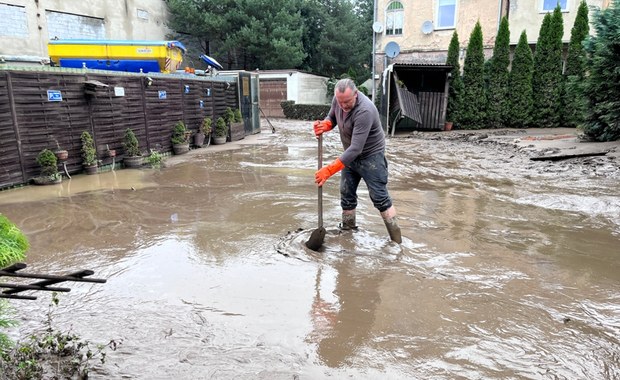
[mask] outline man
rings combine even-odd
[[[331,130],[335,124],[339,127],[341,141],[345,150],[342,155],[332,163],[322,168],[315,173],[315,181],[320,187],[333,175],[342,170],[340,185],[342,216],[341,228],[345,230],[357,229],[355,211],[357,204],[357,189],[362,178],[366,182],[373,205],[380,212],[392,241],[402,243],[401,232],[396,219],[396,211],[393,205],[387,189],[388,176],[387,163],[385,156],[385,136],[379,118],[379,114],[374,104],[364,94],[359,93],[352,79],[340,79],[335,87],[331,108],[326,119],[321,121],[315,121],[313,125],[316,137]]]

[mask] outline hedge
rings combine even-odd
[[[308,120],[320,120],[324,119],[327,115],[330,109],[330,105],[308,104],[297,104],[293,101],[282,101],[281,106],[283,110],[284,115],[287,119]]]

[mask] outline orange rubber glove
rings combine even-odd
[[[313,123],[313,125],[315,136],[318,136],[334,128],[331,121],[329,120],[318,120]]]
[[[342,170],[345,166],[339,158],[332,163],[316,171],[315,176],[315,183],[320,187],[333,175]]]

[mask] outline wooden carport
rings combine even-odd
[[[386,131],[393,135],[396,130],[443,130],[445,123],[449,86],[449,74],[452,66],[441,64],[413,64],[397,63],[389,66],[382,82],[383,94],[381,100],[381,119]]]

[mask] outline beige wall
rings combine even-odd
[[[525,30],[530,43],[535,44],[537,40],[544,16],[547,12],[541,11],[542,7],[542,0],[513,0],[510,2],[509,17],[509,21],[511,33],[510,40],[512,44],[517,44],[522,31]],[[580,0],[567,0],[567,8],[563,15],[564,30],[563,41],[567,43],[570,39],[570,35],[580,2]],[[603,0],[585,0],[589,7],[605,8],[609,5],[609,1]],[[590,11],[589,18],[592,22],[592,11]]]
[[[437,29],[428,34],[422,33],[422,26],[425,21],[431,21],[436,25],[437,11],[437,0],[422,0],[410,2],[405,0],[400,0],[404,7],[405,17],[402,36],[386,36],[384,31],[376,35],[376,55],[375,59],[376,73],[380,74],[384,67],[386,60],[384,52],[385,46],[392,41],[396,42],[400,47],[400,54],[394,59],[388,59],[387,64],[394,63],[419,63],[424,62],[445,63],[448,48],[454,29]],[[486,48],[492,49],[499,24],[500,6],[505,7],[499,0],[457,0],[456,11],[456,30],[459,36],[460,46],[463,51],[466,47],[471,33],[477,21],[480,21],[483,33],[483,43]],[[385,25],[385,9],[392,0],[377,0],[377,8],[376,17],[377,21]]]
[[[47,21],[47,11],[67,13],[67,20],[75,19],[75,15],[102,19],[105,39],[136,40],[164,40],[169,30],[164,23],[167,17],[167,7],[164,0],[40,0],[0,0],[0,8],[15,13],[7,4],[25,7],[25,13],[27,32],[23,35],[7,35],[0,32],[0,55],[9,56],[27,56],[47,58],[47,41],[54,36],[49,36]],[[19,20],[10,20],[10,22],[19,22]]]

